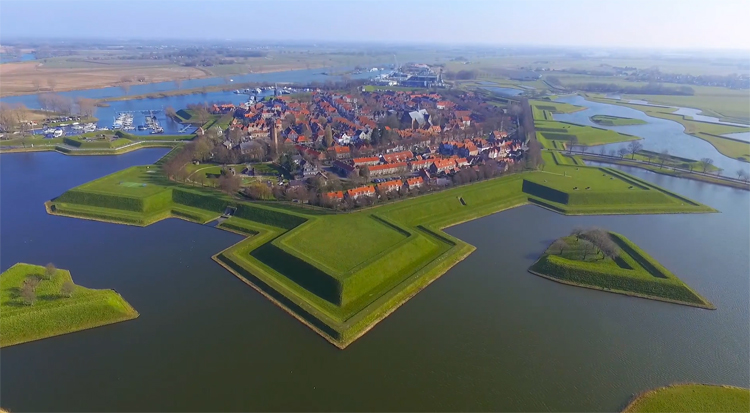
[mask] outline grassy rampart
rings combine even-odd
[[[578,240],[573,236],[561,239],[568,245],[561,250],[551,247],[528,270],[534,274],[568,284],[641,297],[706,308],[714,308],[710,303],[695,292],[659,263],[622,235],[614,233],[608,233],[620,250],[618,258],[599,257],[599,252],[585,240]],[[582,252],[585,248],[589,248],[588,256]]]

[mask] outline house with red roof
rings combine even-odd
[[[386,164],[369,166],[370,176],[377,176],[393,174],[403,172],[407,170],[407,162],[398,162],[396,163]]]
[[[376,165],[380,162],[380,158],[376,157],[361,157],[357,158],[354,158],[353,161],[354,166],[359,167],[365,165],[371,166],[372,165]]]
[[[429,170],[431,174],[436,174],[442,172],[449,172],[456,168],[456,164],[454,160],[450,159],[437,159],[430,166]]]
[[[349,146],[336,145],[329,148],[328,151],[332,158],[337,159],[346,159],[350,158],[351,154]]]
[[[400,152],[396,152],[382,155],[383,160],[388,163],[397,162],[403,162],[408,160],[414,157],[413,153],[410,151],[402,151]]]
[[[346,196],[352,199],[356,199],[363,196],[375,196],[375,189],[371,186],[364,186],[362,187],[354,188],[346,191]]]
[[[394,191],[398,191],[403,186],[403,182],[400,180],[396,180],[392,181],[389,181],[381,183],[377,185],[377,191],[382,194],[389,193]]]
[[[416,177],[414,178],[410,178],[406,180],[405,186],[409,189],[417,188],[423,185],[425,180],[421,177]]]

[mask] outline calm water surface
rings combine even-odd
[[[682,125],[674,121],[647,116],[644,112],[632,108],[609,104],[589,101],[578,95],[561,97],[558,101],[564,102],[586,107],[588,109],[568,114],[555,114],[553,119],[561,121],[613,130],[641,137],[644,149],[657,152],[667,149],[669,154],[698,160],[705,157],[712,158],[715,166],[723,169],[722,175],[735,176],[738,169],[744,169],[750,172],[750,164],[725,156],[719,152],[708,142],[685,133]],[[611,126],[597,125],[591,121],[589,117],[601,114],[640,119],[648,123],[639,125],[617,126]],[[627,145],[627,143],[616,143],[594,147],[591,151],[597,153],[603,149],[607,151],[616,150]]]
[[[335,348],[214,263],[209,256],[241,239],[235,234],[174,219],[141,228],[46,215],[42,203],[73,186],[132,165],[154,162],[165,150],[151,149],[113,157],[68,157],[55,153],[7,154],[0,156],[2,218],[0,265],[3,270],[20,261],[41,264],[52,262],[71,271],[75,281],[87,287],[116,289],[142,314],[137,320],[3,349],[0,385],[3,407],[15,411],[118,411],[371,410],[616,411],[636,392],[677,381],[716,382],[748,387],[749,335],[748,263],[750,193],[742,191],[638,171],[634,174],[717,208],[722,213],[690,215],[566,217],[529,205],[449,228],[448,232],[478,247],[476,251],[343,352]],[[565,286],[532,275],[525,271],[552,240],[580,225],[599,225],[630,237],[719,308],[711,311]]]

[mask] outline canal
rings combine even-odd
[[[3,407],[15,411],[112,411],[358,410],[443,411],[468,410],[517,411],[614,411],[620,409],[633,393],[678,381],[721,383],[748,387],[749,333],[748,265],[750,192],[634,170],[627,171],[716,208],[721,214],[567,217],[532,206],[521,207],[449,228],[448,232],[478,247],[475,252],[344,351],[339,351],[213,262],[210,256],[241,239],[235,234],[175,219],[142,228],[47,215],[42,203],[71,187],[132,165],[152,163],[166,150],[146,149],[120,156],[70,157],[51,152],[0,155],[2,218],[0,265],[3,271],[18,261],[44,265],[49,262],[70,270],[76,282],[92,288],[115,288],[142,314],[136,320],[3,349],[0,382]],[[641,246],[719,308],[711,311],[567,286],[539,278],[525,271],[552,240],[567,233],[575,226],[599,226],[618,231]]]

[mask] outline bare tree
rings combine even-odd
[[[664,168],[663,167],[665,163],[669,158],[669,153],[667,149],[665,149],[661,151],[659,155],[660,163],[661,163],[660,168]]]
[[[39,92],[41,85],[41,83],[39,79],[38,78],[34,78],[32,81],[32,84],[36,92]]]
[[[700,163],[703,169],[704,174],[710,166],[714,163],[713,159],[706,157],[705,158],[701,158]]]
[[[550,249],[555,250],[559,250],[559,255],[563,255],[562,254],[565,248],[567,248],[567,244],[564,240],[560,239],[555,240],[549,248]]]
[[[73,282],[69,280],[66,280],[62,285],[60,290],[60,294],[69,298],[71,297],[75,289],[75,286]]]
[[[738,179],[740,179],[746,181],[748,180],[748,173],[746,170],[742,169],[738,169],[737,171]]]
[[[581,237],[581,236],[585,231],[583,228],[579,227],[574,227],[571,231],[570,235],[576,237],[576,241],[579,241]]]
[[[236,193],[240,189],[242,180],[239,176],[228,174],[223,174],[219,179],[219,188],[223,191],[231,195]]]
[[[86,98],[79,97],[76,101],[78,106],[79,114],[84,117],[92,117],[95,115],[97,106],[96,107],[96,102],[94,99]]]
[[[576,135],[571,135],[570,139],[569,137],[569,142],[568,147],[569,153],[572,151],[574,146],[578,143],[578,139]]]
[[[20,295],[25,305],[33,305],[36,299],[36,294],[34,289],[29,283],[24,283],[20,290]]]
[[[622,158],[629,153],[629,151],[626,147],[622,147],[617,150],[618,155]]]
[[[57,84],[56,79],[52,78],[48,78],[47,81],[47,85],[48,85],[50,90],[53,92]]]
[[[643,148],[642,144],[638,141],[632,141],[627,146],[628,150],[631,154],[631,159],[634,159],[635,154]]]
[[[181,89],[182,84],[182,80],[178,78],[173,80],[177,89]]]
[[[177,117],[177,115],[175,109],[171,106],[167,106],[165,109],[165,115],[170,118],[172,119],[176,119]]]
[[[50,263],[48,263],[45,268],[44,278],[47,280],[51,280],[54,275],[56,274],[57,270],[57,269],[54,264]]]

